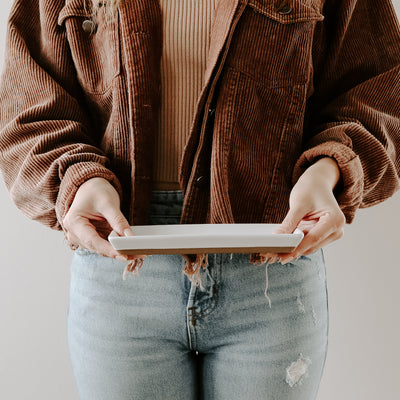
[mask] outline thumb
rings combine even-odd
[[[134,236],[134,232],[132,230],[130,225],[122,213],[119,208],[115,209],[110,207],[103,211],[103,215],[106,219],[112,228],[118,235],[123,236]]]
[[[276,229],[274,233],[281,234],[289,233],[292,234],[299,224],[303,218],[304,216],[300,209],[290,209],[288,213],[282,222],[280,226]]]

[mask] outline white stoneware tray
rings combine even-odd
[[[184,224],[162,225],[136,225],[131,227],[136,236],[127,236],[121,237],[113,231],[107,239],[119,253],[126,255],[141,254],[173,254],[220,253],[239,253],[262,252],[287,253],[296,248],[304,236],[302,231],[297,229],[293,234],[278,234],[272,233],[278,228],[279,224],[234,223],[236,224]]]

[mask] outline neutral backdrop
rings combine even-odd
[[[318,400],[400,400],[400,318],[399,307],[400,265],[399,256],[400,195],[396,194],[389,200],[372,208],[358,212],[355,222],[346,228],[345,236],[339,241],[329,246],[326,251],[330,319],[329,326],[329,348]],[[0,242],[1,255],[0,282],[0,398],[10,400],[40,399],[45,400],[78,400],[68,356],[66,334],[69,282],[69,267],[72,254],[63,239],[63,235],[28,219],[19,212],[11,201],[2,180],[0,186],[0,213],[1,217]],[[0,63],[3,63],[6,20],[13,0],[1,0],[0,27]],[[393,0],[399,16],[400,0]]]

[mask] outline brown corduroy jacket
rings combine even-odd
[[[219,0],[214,14],[205,80],[179,169],[179,178],[184,197],[181,223],[279,223],[288,211],[288,199],[293,184],[307,167],[322,156],[334,157],[340,167],[342,184],[335,196],[349,223],[357,209],[373,205],[391,196],[399,188],[400,146],[400,27],[390,0],[287,0]],[[160,95],[160,59],[162,44],[162,30],[160,6],[157,0],[124,0],[114,17],[107,17],[103,4],[94,23],[90,22],[91,10],[85,10],[83,0],[15,0],[8,22],[5,61],[0,87],[0,165],[4,179],[15,203],[29,217],[56,229],[62,229],[62,221],[79,186],[88,179],[97,176],[106,178],[116,187],[122,198],[122,209],[131,224],[146,224],[151,190],[153,138],[155,134]]]

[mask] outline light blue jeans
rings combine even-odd
[[[266,279],[266,265],[253,265],[246,254],[208,254],[209,267],[200,274],[205,291],[192,284],[182,272],[185,261],[180,255],[151,255],[145,259],[138,276],[128,275],[126,280],[121,279],[126,264],[79,248],[74,255],[71,267],[70,301],[68,313],[68,343],[72,367],[79,395],[81,400],[189,400],[193,399],[244,400],[311,400],[316,398],[326,358],[328,330],[328,309],[325,267],[321,250],[284,266],[277,263],[268,266],[268,294],[271,301],[271,309],[264,294]],[[178,223],[182,202],[182,193],[178,191],[154,191],[150,208],[149,224]]]

